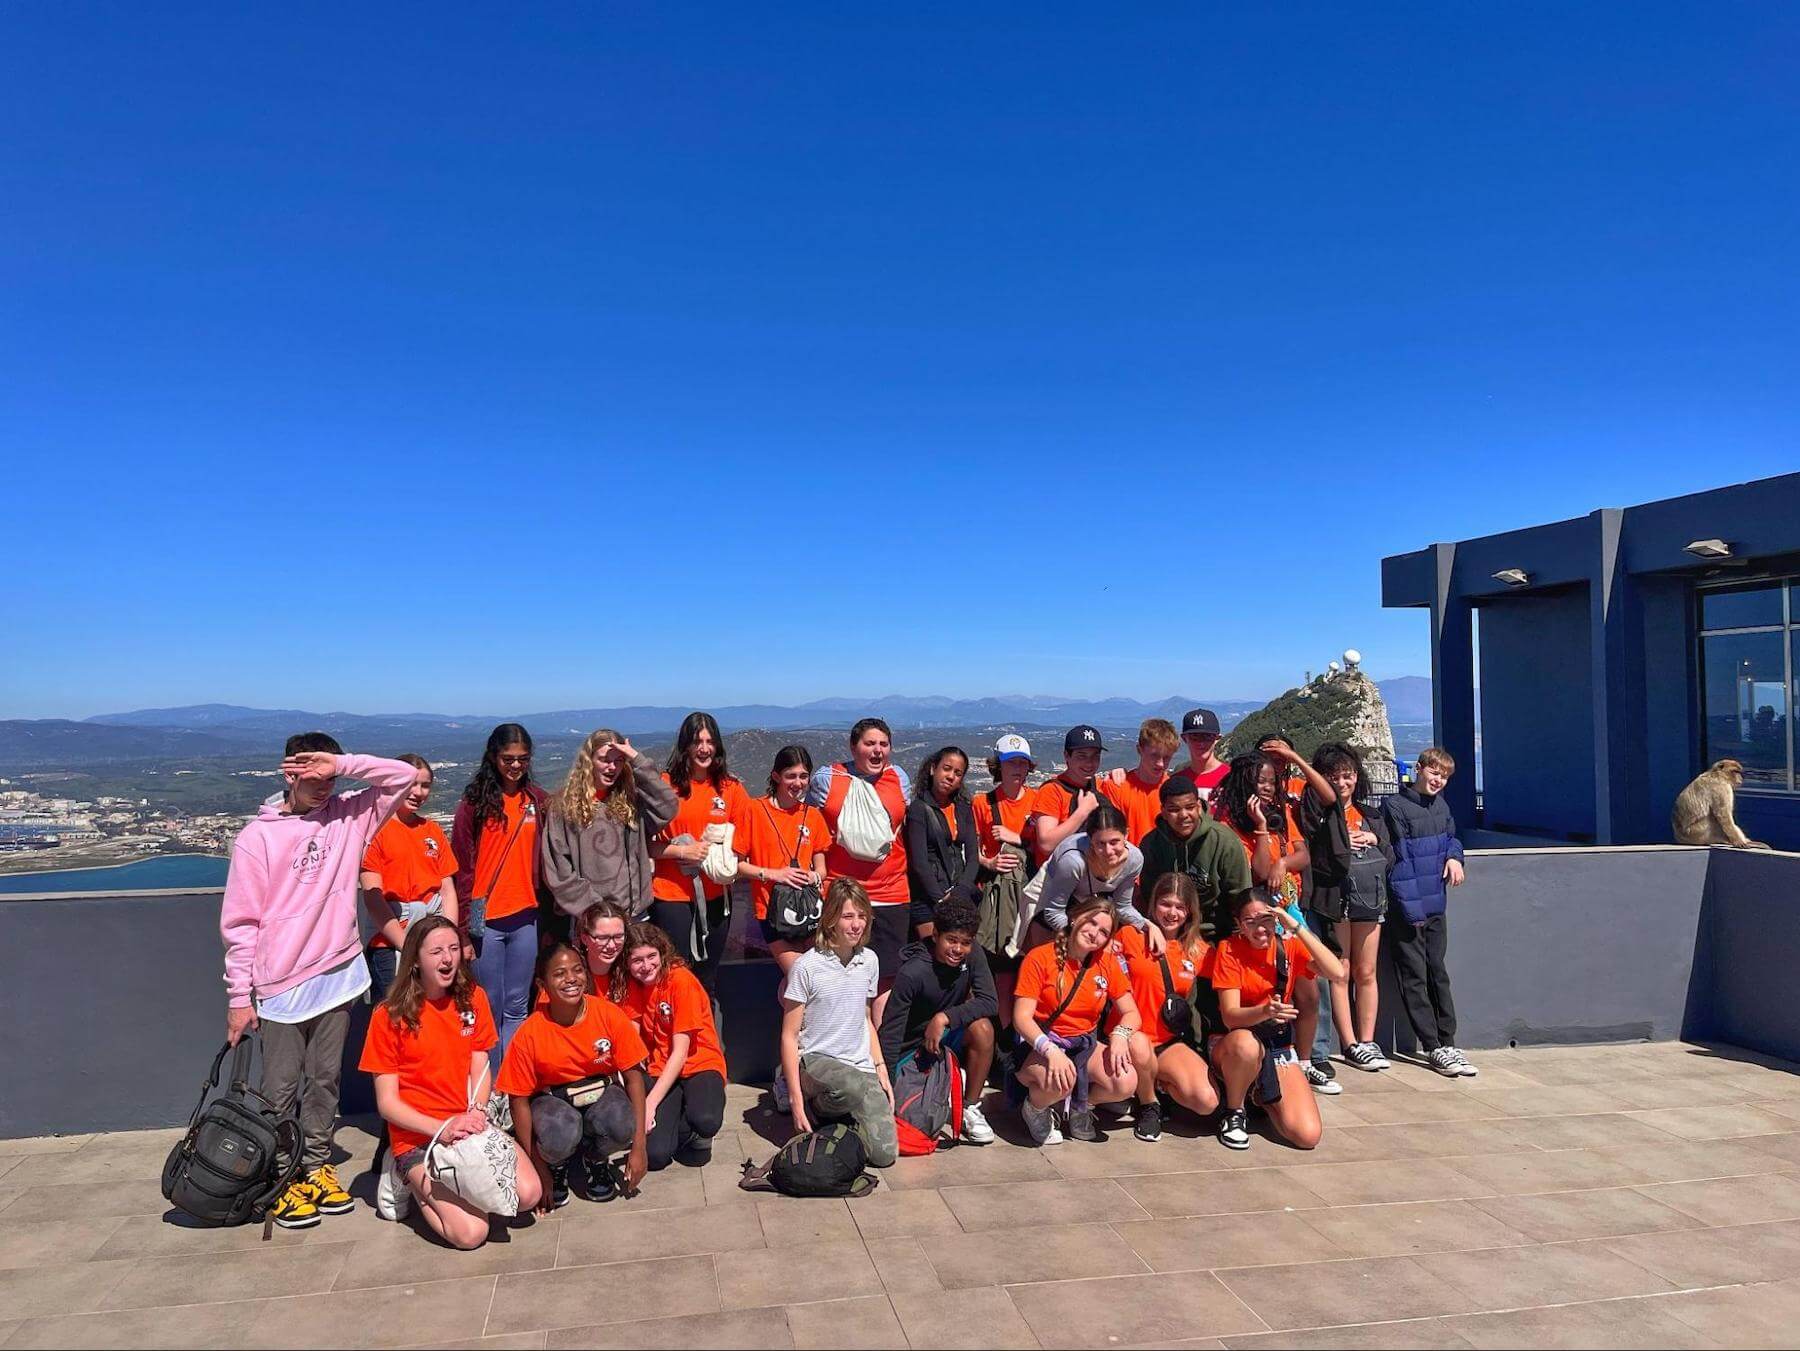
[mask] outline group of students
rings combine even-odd
[[[223,911],[230,1040],[260,1027],[266,1095],[280,1107],[298,1100],[305,1143],[301,1171],[271,1217],[298,1228],[353,1207],[328,1157],[350,1006],[368,995],[375,1004],[361,1058],[389,1131],[376,1195],[382,1215],[397,1219],[416,1200],[430,1229],[457,1248],[485,1242],[490,1216],[432,1175],[430,1148],[495,1131],[514,1155],[519,1209],[550,1211],[577,1195],[604,1202],[671,1164],[704,1165],[724,1118],[726,1071],[714,985],[741,880],[781,979],[780,1069],[771,1092],[798,1132],[830,1119],[849,1122],[876,1168],[897,1158],[894,1074],[942,1058],[960,1072],[962,1111],[947,1132],[974,1146],[996,1139],[983,1099],[993,1077],[1034,1144],[1103,1138],[1096,1110],[1130,1114],[1137,1139],[1156,1141],[1170,1109],[1212,1119],[1222,1144],[1246,1149],[1252,1105],[1289,1144],[1311,1149],[1323,1129],[1314,1094],[1341,1092],[1318,1033],[1322,1003],[1330,1010],[1344,1063],[1374,1072],[1389,1066],[1375,1040],[1378,954],[1386,931],[1404,1007],[1429,1064],[1445,1075],[1476,1073],[1458,1049],[1445,961],[1445,889],[1462,881],[1461,849],[1440,790],[1455,766],[1435,748],[1419,756],[1416,781],[1377,806],[1354,748],[1327,744],[1308,763],[1279,736],[1221,762],[1217,717],[1199,708],[1174,725],[1152,718],[1139,729],[1136,765],[1102,774],[1103,737],[1091,726],[1068,732],[1061,771],[1033,788],[1030,743],[1006,734],[987,762],[994,787],[970,796],[967,752],[948,746],[927,757],[915,784],[893,760],[890,729],[874,717],[853,726],[845,760],[817,767],[801,745],[781,749],[757,798],[732,774],[716,720],[691,713],[660,772],[618,732],[589,735],[554,798],[532,779],[532,737],[517,723],[495,728],[445,835],[422,811],[433,783],[426,760],[348,755],[323,732],[291,737],[281,767],[286,782],[235,842]],[[334,795],[340,774],[370,786]]]

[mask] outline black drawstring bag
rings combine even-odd
[[[800,887],[779,883],[771,887],[768,911],[771,927],[778,938],[791,943],[801,943],[811,938],[817,930],[823,911],[823,898],[817,883],[810,882]],[[798,868],[800,830],[804,829],[806,809],[803,805],[800,825],[796,831],[794,848],[790,851],[790,867]],[[763,804],[778,842],[781,836],[765,797]]]

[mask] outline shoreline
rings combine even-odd
[[[188,858],[229,859],[229,855],[186,851],[179,853],[153,853],[124,858],[108,862],[88,862],[62,867],[55,867],[8,870],[0,861],[0,877],[11,878],[103,870],[129,866],[134,864],[162,858]]]

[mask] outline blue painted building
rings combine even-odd
[[[1649,843],[1669,841],[1669,815],[1676,794],[1704,765],[1729,756],[1746,767],[1737,820],[1752,837],[1785,849],[1800,849],[1800,788],[1792,717],[1800,672],[1800,479],[1797,473],[1425,549],[1383,559],[1383,605],[1430,610],[1435,737],[1471,772],[1479,726],[1484,786],[1478,818],[1473,772],[1457,773],[1446,793],[1459,819],[1491,830],[1560,842]]]

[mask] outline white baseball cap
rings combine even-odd
[[[1002,762],[1015,759],[1022,759],[1035,764],[1029,743],[1023,736],[1016,734],[1007,734],[1000,737],[996,743],[997,759]]]

